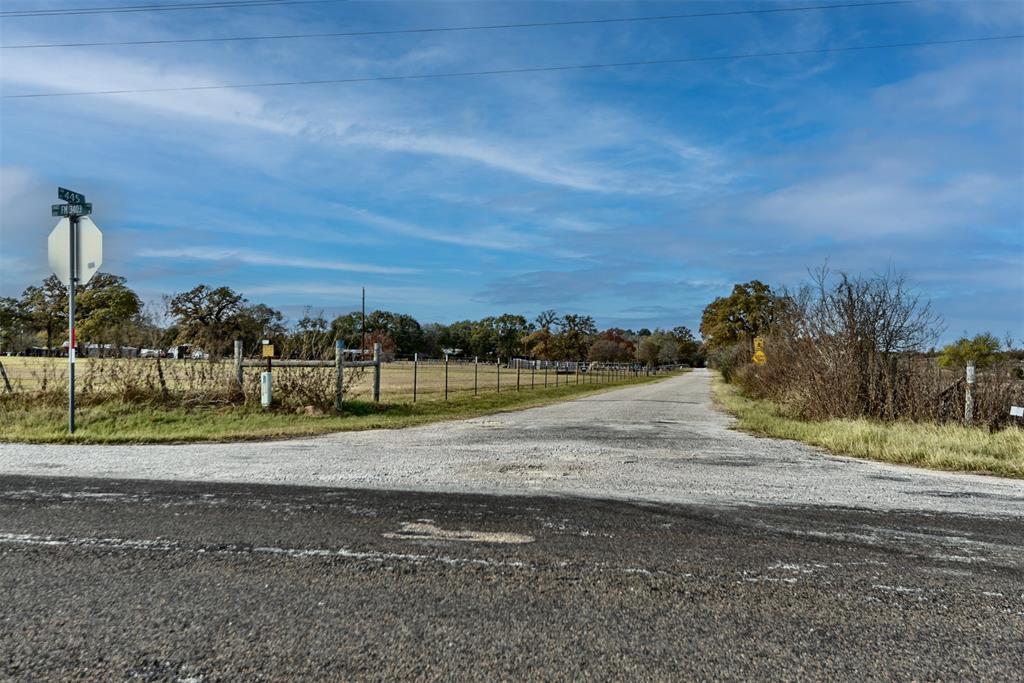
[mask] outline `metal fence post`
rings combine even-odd
[[[236,380],[240,390],[244,390],[243,361],[243,344],[242,340],[235,340],[234,345],[234,359]]]
[[[380,342],[375,342],[373,349],[374,372],[373,393],[373,398],[374,402],[379,402],[380,398],[381,361],[381,352],[382,346]]]
[[[448,354],[445,354],[444,363],[444,397],[446,402],[448,399],[448,390],[449,368],[449,358]]]
[[[531,388],[532,390],[535,386],[536,364],[536,360],[532,361],[531,374]]]
[[[341,340],[336,340],[335,347],[336,390],[335,401],[335,410],[341,413],[343,406],[344,378],[344,342]]]
[[[520,391],[521,385],[521,363],[517,358],[516,367],[517,371],[516,378],[516,392]]]
[[[478,356],[474,356],[474,396],[478,395],[478,371],[479,367],[478,362]]]
[[[413,373],[413,402],[415,403],[417,399],[417,390],[418,368],[418,353],[414,353],[414,357],[413,362],[414,362]]]
[[[965,424],[970,425],[973,421],[974,404],[973,395],[973,387],[975,383],[976,367],[974,361],[969,361],[966,368],[965,410],[964,415]]]
[[[497,389],[496,393],[500,393],[500,376],[501,362],[501,358],[499,355],[497,358]]]

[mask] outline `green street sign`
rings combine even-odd
[[[68,217],[69,216],[83,216],[91,214],[92,210],[92,203],[75,203],[73,204],[56,204],[51,206],[52,216]]]
[[[63,201],[67,202],[70,204],[85,204],[85,196],[82,194],[62,187],[58,187],[58,198]]]

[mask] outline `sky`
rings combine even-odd
[[[758,279],[775,286],[796,286],[818,265],[855,274],[899,270],[945,320],[944,339],[986,331],[1024,339],[1024,40],[469,77],[21,99],[9,95],[358,78],[734,55],[1024,34],[1024,3],[934,0],[896,5],[568,26],[280,40],[0,50],[0,296],[15,296],[47,275],[46,241],[58,184],[86,194],[105,239],[104,271],[123,275],[146,302],[203,284],[229,286],[298,320],[306,306],[330,316],[356,309],[365,285],[368,306],[444,323],[508,312],[532,316],[546,308],[593,315],[600,327],[698,327],[703,306],[738,283]],[[633,17],[801,6],[809,2],[328,2],[267,7],[0,18],[1,45],[365,31]],[[3,10],[154,4],[165,0],[4,0]]]

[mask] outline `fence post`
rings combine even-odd
[[[478,395],[478,356],[474,356],[474,396]]]
[[[448,389],[449,367],[449,357],[446,352],[444,360],[444,397],[446,402],[448,399]]]
[[[545,362],[544,371],[543,383],[544,387],[547,387],[548,383],[548,367],[547,362]]]
[[[964,415],[965,424],[970,425],[973,421],[974,404],[973,395],[973,387],[975,383],[976,367],[974,361],[969,361],[966,368],[965,410]]]
[[[234,357],[236,381],[240,389],[244,390],[243,363],[243,344],[242,340],[235,340],[234,345]]]
[[[496,393],[500,393],[500,376],[501,362],[501,358],[499,355],[497,358],[497,389]]]
[[[536,364],[537,361],[535,359],[532,363],[531,372],[531,388],[532,390],[535,386]]]
[[[516,364],[517,373],[516,376],[516,392],[520,391],[521,385],[521,361],[517,359]]]
[[[375,342],[373,349],[374,372],[373,393],[373,398],[374,402],[379,402],[380,398],[381,361],[381,349],[382,347],[380,342]]]
[[[14,389],[10,385],[10,381],[7,377],[7,372],[8,371],[4,370],[2,362],[0,362],[0,376],[3,376],[3,386],[7,388],[7,393],[14,393]],[[158,356],[157,360],[159,363],[160,359]]]
[[[335,347],[336,390],[335,401],[335,410],[340,413],[343,408],[344,376],[344,342],[341,340],[336,340]]]
[[[576,362],[575,364],[576,384],[579,385],[580,383],[580,369],[579,362]]]
[[[417,399],[417,390],[418,368],[418,353],[414,353],[413,382],[413,402],[415,403]]]

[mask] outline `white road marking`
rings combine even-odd
[[[536,541],[533,536],[508,532],[495,532],[464,530],[445,530],[435,525],[422,521],[411,523],[402,523],[401,528],[398,532],[389,532],[382,534],[384,538],[395,540],[437,540],[480,543],[517,544],[530,543]]]

